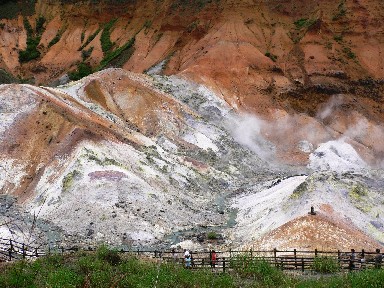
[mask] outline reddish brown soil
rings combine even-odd
[[[335,213],[330,205],[322,205],[319,212],[315,215],[302,216],[291,221],[268,233],[252,244],[255,249],[270,249],[277,248],[278,250],[291,249],[295,249],[312,250],[316,249],[324,251],[333,251],[337,250],[348,251],[352,248],[358,250],[364,249],[368,251],[375,251],[376,248],[382,248],[384,246],[363,233],[350,222],[342,219],[341,216]]]

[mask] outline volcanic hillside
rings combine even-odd
[[[204,244],[207,233],[215,231],[224,245],[256,245],[266,247],[272,245],[312,247],[326,243],[333,249],[343,244],[332,235],[332,227],[348,238],[345,243],[380,247],[384,240],[383,176],[384,156],[383,99],[384,89],[383,34],[384,7],[380,0],[328,1],[260,1],[209,0],[44,1],[23,0],[0,2],[0,82],[7,85],[0,85],[0,194],[0,236],[40,242],[93,243],[101,241],[127,245],[167,245],[190,239]],[[325,225],[329,231],[326,242],[315,242],[313,237],[302,242],[282,241],[286,234],[294,233],[300,239],[300,231],[292,232],[292,227],[307,227],[319,232]],[[332,219],[321,216],[308,220],[305,216],[312,205],[318,210],[332,209]],[[266,243],[267,236],[273,243]]]

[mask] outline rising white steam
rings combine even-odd
[[[263,127],[267,127],[267,123],[251,114],[244,114],[240,115],[234,116],[227,121],[226,125],[235,140],[257,154],[261,159],[266,160],[272,160],[274,156],[275,152],[275,147],[263,137],[261,131]]]
[[[317,118],[323,120],[331,115],[335,108],[343,103],[343,95],[341,94],[337,94],[339,95],[335,95],[327,102],[325,107],[317,113]]]

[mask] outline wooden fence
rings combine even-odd
[[[23,259],[27,259],[34,258],[45,255],[45,251],[40,248],[31,246],[11,239],[6,239],[0,238],[0,261],[9,261]]]
[[[376,252],[363,250],[355,252],[353,257],[351,251],[321,251],[316,249],[312,251],[292,250],[279,250],[275,249],[268,251],[251,250],[245,251],[230,250],[226,251],[216,251],[217,258],[215,263],[211,263],[211,251],[190,251],[191,257],[191,269],[209,268],[218,272],[227,272],[236,268],[245,269],[255,261],[265,261],[282,270],[307,271],[316,271],[315,264],[316,259],[322,259],[326,258],[331,259],[336,263],[341,270],[357,270],[373,268],[382,268],[375,258],[377,254]],[[34,247],[9,239],[0,239],[0,261],[8,261],[24,259],[31,259],[47,255],[53,253],[57,254],[72,253],[80,249],[74,248],[68,249],[61,247],[43,249],[42,247]],[[128,253],[142,257],[156,258],[160,261],[174,262],[185,266],[184,255],[184,251],[137,250],[130,250],[120,249],[119,253]],[[92,251],[97,249],[92,247],[87,250]]]

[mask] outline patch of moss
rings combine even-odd
[[[94,151],[90,150],[91,149],[84,148],[86,152],[86,154],[84,155],[88,160],[93,161],[99,165],[102,166],[112,165],[113,166],[123,167],[123,165],[119,162],[114,159],[106,157],[103,160],[97,157]]]
[[[307,182],[303,182],[298,186],[296,188],[290,196],[290,199],[297,199],[301,198],[304,194],[306,192],[309,190],[309,186]]]
[[[357,201],[362,201],[364,197],[368,195],[368,189],[360,184],[356,184],[349,192],[349,196],[353,199]]]
[[[367,202],[366,198],[368,195],[368,189],[362,185],[361,184],[357,184],[350,190],[348,194],[352,201],[355,207],[365,213],[368,213],[372,211],[372,205],[371,205]]]
[[[79,171],[75,170],[69,173],[65,176],[64,177],[62,181],[62,188],[63,192],[65,192],[69,190],[72,186],[75,179],[79,178],[81,175],[81,173]]]

